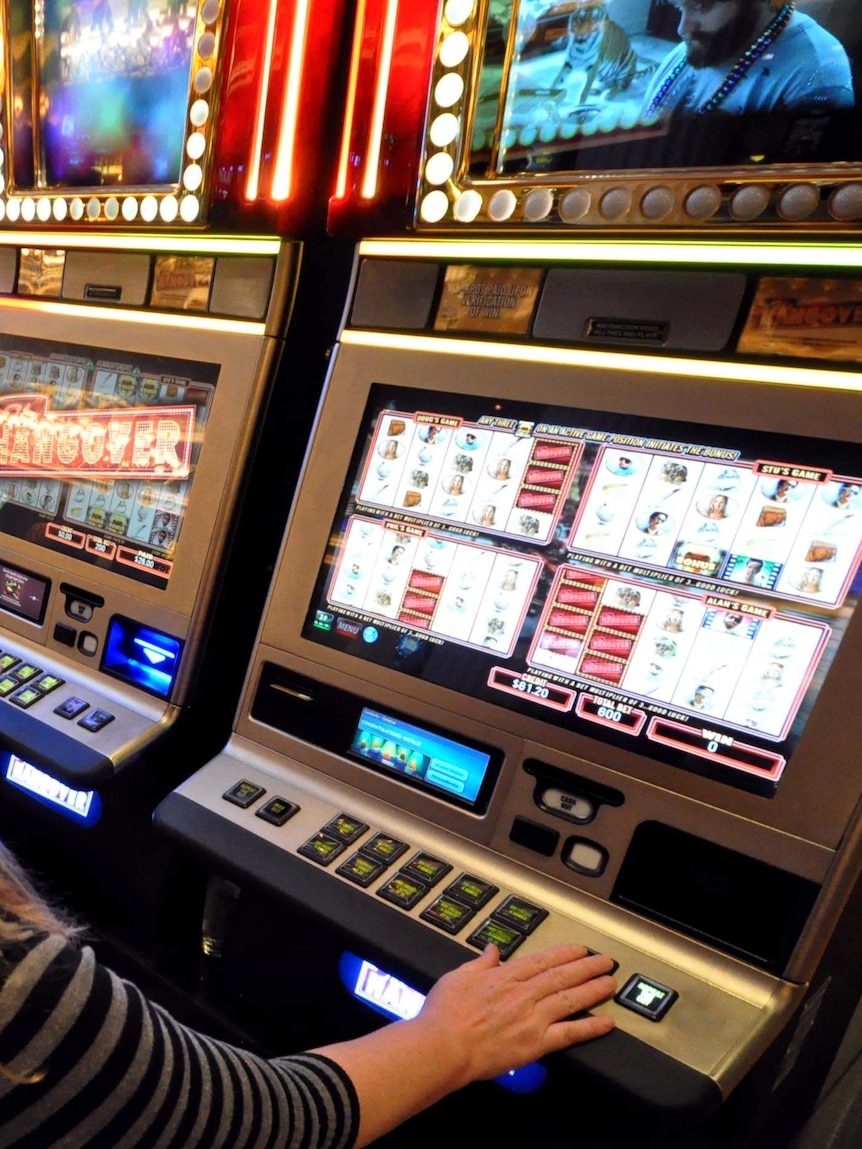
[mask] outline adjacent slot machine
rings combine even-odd
[[[331,230],[360,239],[342,327],[230,741],[158,807],[157,827],[232,881],[250,881],[344,934],[339,976],[348,991],[379,1006],[398,998],[394,980],[419,989],[493,940],[507,956],[574,939],[618,962],[613,1034],[563,1054],[535,1102],[557,1144],[614,1144],[783,1145],[812,1107],[861,990],[853,922],[859,902],[859,710],[854,701],[862,644],[857,608],[862,537],[860,272],[859,27],[846,3],[641,2],[367,4],[358,15],[338,190],[329,209]],[[564,1101],[578,1088],[596,1102],[591,1114]]]
[[[306,239],[322,229],[323,212],[315,180],[325,168],[327,119],[343,14],[338,3],[280,4],[251,0],[113,4],[104,0],[41,0],[1,5],[0,46],[4,98],[0,122],[0,469],[3,473],[0,518],[2,709],[0,720],[5,806],[12,811],[44,805],[75,828],[97,823],[107,789],[133,763],[165,777],[183,768],[165,749],[200,703],[202,671],[233,543],[243,533],[239,512],[274,391],[295,393],[295,421],[308,385],[281,368]],[[241,605],[266,591],[266,545],[259,536],[262,574],[246,570],[227,626],[234,649],[250,644],[257,618]],[[274,507],[269,511],[274,555],[282,529]],[[284,449],[303,450],[285,431]],[[214,709],[202,729],[218,725]]]

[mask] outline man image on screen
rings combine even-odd
[[[855,105],[851,67],[842,44],[811,17],[796,10],[794,2],[782,3],[777,0],[674,0],[680,14],[678,30],[681,39],[660,64],[651,81],[642,106],[642,118],[649,122],[673,112],[695,116],[714,112],[750,116],[781,112],[805,112],[850,109]]]

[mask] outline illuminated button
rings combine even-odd
[[[385,867],[383,863],[375,860],[357,852],[350,857],[337,868],[336,872],[364,888],[368,886],[378,877]]]
[[[488,902],[498,891],[498,887],[469,873],[464,873],[448,886],[445,892],[468,904],[476,909],[480,908]]]
[[[531,934],[536,928],[548,915],[548,911],[512,894],[494,913],[493,918],[509,925],[525,934]]]
[[[15,655],[9,652],[7,652],[0,655],[0,673],[8,671],[17,665],[21,660]]]
[[[265,793],[265,789],[261,786],[246,780],[240,780],[222,794],[223,799],[243,808],[247,808]]]
[[[451,934],[457,933],[475,916],[476,910],[443,893],[431,905],[421,912],[420,917],[439,928]]]
[[[94,607],[93,603],[82,599],[68,598],[66,602],[66,613],[81,622],[88,622],[92,619],[94,611]]]
[[[679,996],[677,991],[636,973],[617,995],[615,999],[618,1003],[651,1020],[658,1021],[663,1018]]]
[[[5,696],[10,694],[21,685],[17,679],[9,675],[0,676],[0,696]]]
[[[360,852],[367,856],[380,861],[386,866],[390,865],[409,848],[407,843],[383,833],[377,833],[366,843],[360,847]]]
[[[792,221],[806,219],[815,212],[820,205],[821,195],[819,187],[813,184],[798,184],[788,188],[780,194],[778,210],[782,218]]]
[[[41,693],[32,686],[27,686],[21,688],[10,696],[9,701],[22,708],[28,708],[42,697]]]
[[[114,720],[115,716],[101,709],[97,708],[91,711],[87,716],[79,720],[78,725],[86,729],[91,732],[98,732]]]
[[[857,184],[849,184],[835,190],[829,199],[828,204],[829,211],[833,218],[843,221],[854,221],[862,218],[862,188]]]
[[[368,830],[368,825],[342,812],[323,827],[324,832],[348,844],[354,841]]]
[[[409,909],[427,893],[428,888],[425,883],[399,873],[395,875],[383,886],[377,891],[377,895],[405,909]]]
[[[562,858],[564,862],[569,868],[589,876],[599,876],[605,869],[608,859],[608,854],[606,850],[597,844],[586,839],[572,838],[566,845],[563,851]]]
[[[25,663],[18,666],[15,670],[15,674],[19,681],[19,683],[26,682],[42,673],[42,668],[33,664]]]
[[[451,865],[425,852],[419,852],[402,869],[402,873],[411,877],[415,878],[429,886],[434,885],[452,869]]]
[[[75,696],[72,696],[53,709],[54,713],[66,719],[73,719],[88,709],[89,704],[85,701]]]
[[[525,935],[519,931],[493,919],[488,919],[466,939],[468,943],[480,949],[484,949],[487,944],[492,943],[496,945],[503,959],[507,959],[523,941]]]
[[[32,684],[43,694],[49,693],[65,683],[65,680],[51,673],[45,673]]]
[[[323,866],[327,866],[338,856],[343,852],[346,847],[344,843],[326,834],[321,831],[300,846],[298,852],[305,857]]]
[[[255,812],[256,816],[276,826],[282,826],[299,811],[300,807],[296,804],[288,801],[278,796],[274,796]]]

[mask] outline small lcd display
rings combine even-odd
[[[708,428],[666,420],[375,386],[303,633],[309,638],[429,683],[761,792],[773,792],[803,729],[858,598],[852,584],[862,556],[862,456],[857,446],[739,429]],[[437,769],[435,744],[387,723],[358,726],[354,751],[393,771],[416,774],[439,786],[476,784],[468,762],[458,758]]]
[[[16,94],[14,105],[14,178],[17,189],[112,185],[120,187],[171,185],[179,182],[183,158],[197,2],[158,3],[154,0],[131,0],[121,5],[114,0],[42,0],[28,4],[18,0],[12,5],[12,72]],[[15,50],[31,38],[35,48],[35,88],[31,52]],[[39,117],[34,129],[33,110]]]
[[[164,590],[171,576],[218,373],[216,365],[159,356],[132,355],[128,351],[1,335],[0,340],[0,531]]]
[[[852,0],[677,0],[500,0],[489,7],[480,84],[473,110],[471,169],[474,175],[572,173],[586,169],[601,171],[706,166],[757,168],[776,163],[828,163],[860,160],[859,111],[862,36]]]
[[[24,571],[17,567],[0,564],[0,608],[36,623],[42,623],[47,605],[50,582],[43,578]]]
[[[489,754],[397,718],[366,707],[362,711],[350,749],[353,754],[386,771],[472,806],[476,804],[487,777],[491,761]]]

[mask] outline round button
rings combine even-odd
[[[644,195],[640,206],[643,217],[651,221],[659,221],[665,219],[673,210],[675,199],[672,191],[664,187],[658,187],[652,189]]]
[[[686,197],[684,206],[686,213],[690,218],[698,220],[706,220],[712,217],[720,208],[722,199],[719,189],[714,186],[706,185],[695,189]]]
[[[569,223],[577,222],[587,215],[591,207],[591,194],[587,188],[579,188],[568,193],[562,198],[559,209],[560,216],[563,221]]]
[[[609,191],[602,197],[600,205],[600,213],[606,220],[617,220],[628,214],[631,206],[631,192],[625,188],[617,188]]]
[[[835,219],[842,221],[854,221],[862,218],[862,186],[855,184],[850,184],[837,189],[831,196],[828,204],[830,213]]]
[[[532,222],[547,218],[553,208],[553,195],[549,189],[536,189],[527,195],[524,204],[524,217]]]
[[[738,190],[732,195],[730,203],[730,212],[733,218],[742,221],[749,221],[760,217],[769,205],[770,195],[769,189],[760,185],[749,185]]]
[[[510,219],[518,202],[515,195],[510,189],[503,189],[493,194],[489,202],[488,211],[489,217],[496,222],[501,222]]]
[[[786,189],[780,196],[778,210],[782,218],[791,221],[806,219],[817,209],[820,203],[820,190],[816,185],[808,184],[799,184]]]
[[[476,190],[467,190],[460,195],[455,202],[453,211],[456,219],[460,222],[465,223],[474,221],[478,215],[483,205],[482,196]]]
[[[429,223],[436,223],[443,219],[448,210],[449,204],[448,196],[443,191],[435,190],[426,195],[421,202],[419,213],[422,220]]]

